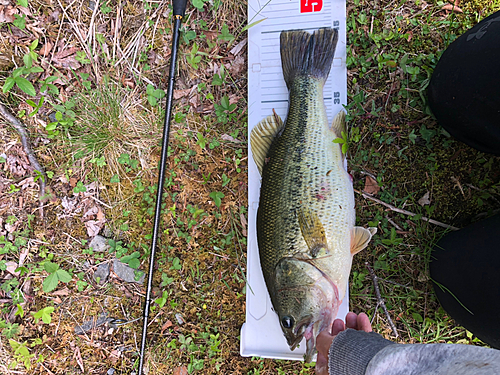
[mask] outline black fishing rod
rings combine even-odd
[[[143,314],[143,322],[138,375],[142,375],[144,362],[144,357],[146,342],[148,322],[150,308],[152,284],[155,260],[155,256],[160,222],[163,190],[167,158],[171,116],[172,112],[172,105],[175,77],[176,62],[179,42],[180,26],[185,13],[186,5],[187,0],[173,0],[173,33],[171,53],[171,60],[168,85],[166,99],[166,108],[165,113],[159,175],[158,180],[158,186],[153,231],[147,284],[146,297]]]

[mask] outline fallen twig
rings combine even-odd
[[[43,220],[43,204],[42,200],[45,195],[45,187],[47,176],[43,167],[39,163],[33,151],[32,151],[27,132],[24,125],[17,118],[11,114],[7,108],[0,102],[0,114],[8,123],[12,125],[20,136],[23,149],[27,156],[33,168],[41,174],[40,183],[40,215]]]
[[[354,189],[355,192],[363,196],[364,198],[369,199],[382,205],[390,209],[395,212],[396,212],[410,216],[415,216],[418,214],[402,209],[398,208],[392,205],[382,201],[368,194],[359,191]],[[455,227],[423,216],[422,215],[421,219],[428,222],[450,230],[459,230],[460,228]]]
[[[397,339],[398,333],[396,328],[392,320],[386,307],[384,299],[381,296],[380,290],[378,284],[378,278],[375,274],[373,270],[368,263],[367,261],[365,264],[372,278],[377,299],[377,306],[375,310],[377,310],[378,306],[381,306],[388,320],[389,324],[390,325],[394,335]]]

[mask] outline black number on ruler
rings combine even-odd
[[[340,25],[340,21],[336,20],[334,21],[333,22],[333,29],[339,30]]]
[[[334,92],[334,104],[340,104],[340,92]]]

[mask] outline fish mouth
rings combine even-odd
[[[302,340],[305,334],[310,328],[312,325],[313,315],[309,315],[298,322],[296,326],[286,337],[288,345],[291,351],[295,350]]]

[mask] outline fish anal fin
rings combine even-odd
[[[250,141],[253,158],[258,168],[260,174],[262,175],[262,172],[268,152],[271,146],[273,140],[277,134],[281,132],[284,126],[282,119],[275,113],[267,117],[259,122],[252,130],[250,136]]]
[[[318,256],[326,255],[328,252],[328,248],[324,228],[317,214],[305,208],[300,208],[297,216],[302,235],[310,251],[310,255],[314,258]]]
[[[377,228],[368,228],[368,229],[361,227],[354,227],[353,229],[351,243],[351,254],[354,255],[362,250],[367,247],[373,235],[377,232]]]

